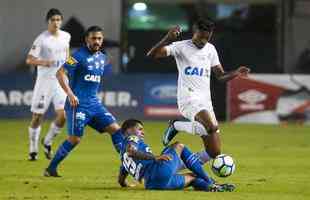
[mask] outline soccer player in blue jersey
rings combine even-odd
[[[121,164],[118,180],[119,184],[123,187],[129,186],[126,179],[129,174],[138,181],[144,180],[145,189],[170,190],[180,190],[190,186],[197,190],[217,192],[230,191],[234,190],[235,186],[231,184],[216,184],[213,179],[209,177],[207,173],[203,169],[198,157],[194,154],[185,146],[181,143],[177,142],[165,148],[159,156],[155,156],[148,145],[144,143],[144,138],[143,125],[141,121],[134,119],[129,119],[124,122],[122,126],[122,130],[125,135],[125,138],[121,148],[121,158],[122,166]],[[178,174],[179,166],[184,164],[193,173],[182,174]]]
[[[95,26],[91,26],[86,32],[85,37],[86,45],[75,52],[57,72],[56,76],[61,86],[67,94],[67,98],[65,106],[66,117],[67,119],[68,137],[59,147],[55,155],[46,169],[43,175],[48,176],[59,177],[57,170],[59,164],[72,150],[80,141],[83,135],[85,126],[88,125],[101,133],[104,132],[108,132],[111,136],[114,147],[119,153],[123,139],[123,135],[120,128],[112,114],[108,112],[106,108],[101,103],[97,96],[97,94],[100,84],[101,78],[105,73],[110,64],[107,58],[107,55],[101,52],[104,36],[102,28]]]

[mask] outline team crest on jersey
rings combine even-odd
[[[66,61],[66,63],[70,65],[74,65],[78,63],[77,62],[71,55]]]
[[[128,138],[128,141],[131,142],[138,143],[139,139],[138,136],[134,135],[130,135]]]
[[[95,62],[96,69],[99,69],[100,65],[99,62]]]
[[[89,63],[94,61],[94,58],[90,57],[91,58],[87,58],[87,62]]]

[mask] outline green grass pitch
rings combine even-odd
[[[231,155],[235,159],[236,167],[235,174],[228,178],[216,178],[221,182],[229,182],[237,184],[237,191],[230,193],[214,193],[198,192],[188,189],[184,191],[145,191],[141,185],[135,188],[125,189],[119,187],[116,181],[120,162],[118,156],[113,150],[109,136],[96,134],[93,130],[88,129],[81,143],[62,164],[59,171],[63,178],[46,178],[42,176],[43,170],[48,163],[41,150],[38,162],[31,162],[27,161],[28,146],[27,121],[0,121],[0,199],[49,199],[53,200],[58,199],[90,200],[99,199],[127,200],[134,199],[156,199],[160,200],[167,199],[195,199],[210,200],[217,199],[238,200],[242,199],[247,200],[287,200],[310,199],[310,126],[303,126],[291,125],[284,127],[273,125],[251,125],[221,124],[223,147],[223,152]],[[166,123],[154,122],[145,122],[146,142],[150,144],[154,153],[158,154],[162,148],[161,141],[162,133],[166,127]],[[187,145],[194,151],[202,150],[202,143],[198,137],[181,134],[176,139]],[[54,150],[65,137],[65,130],[54,143]],[[44,124],[42,135],[47,131],[48,123]],[[212,174],[208,164],[204,167]]]

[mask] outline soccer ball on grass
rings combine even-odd
[[[214,173],[215,174],[220,177],[227,177],[233,174],[235,170],[235,165],[232,157],[225,154],[220,154],[222,155],[219,155],[213,160],[211,168]]]

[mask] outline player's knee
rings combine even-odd
[[[207,130],[209,134],[213,134],[219,131],[219,129],[218,125],[217,125],[211,124],[213,125],[209,125],[207,128]]]
[[[36,128],[40,126],[42,119],[43,115],[41,114],[37,114],[35,112],[32,116],[31,124],[30,125],[32,128]]]
[[[76,145],[80,143],[81,139],[80,137],[74,136],[69,136],[68,141],[72,144]]]
[[[55,123],[57,127],[62,128],[64,126],[66,119],[63,117],[58,117],[60,118],[56,118]]]

